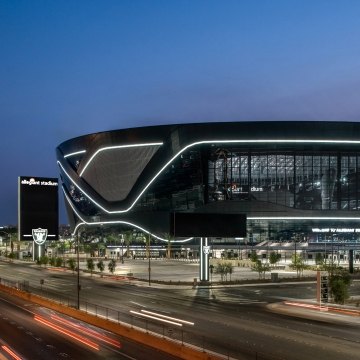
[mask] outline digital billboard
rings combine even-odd
[[[19,240],[33,240],[41,242],[47,240],[58,240],[58,180],[57,178],[30,177],[26,176],[21,176],[18,180],[18,199],[19,203],[18,210],[19,234]]]
[[[177,237],[246,237],[246,215],[242,214],[209,213],[172,213],[170,216],[170,235]]]

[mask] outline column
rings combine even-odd
[[[208,239],[207,237],[205,238],[200,238],[200,281],[209,281],[209,259],[210,247],[208,244]]]

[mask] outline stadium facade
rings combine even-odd
[[[71,226],[75,231],[80,225],[97,226],[101,224],[122,225],[126,228],[137,228],[160,240],[169,232],[169,214],[173,212],[185,212],[234,214],[247,214],[247,243],[256,244],[266,240],[278,241],[291,240],[319,243],[329,241],[337,243],[356,244],[360,238],[360,124],[345,122],[269,122],[220,122],[155,126],[109,131],[82,136],[64,142],[57,147],[57,157],[64,195]]]

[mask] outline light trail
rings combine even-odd
[[[318,310],[322,311],[335,312],[342,313],[347,315],[356,316],[360,316],[360,312],[358,310],[346,309],[336,307],[327,305],[322,306],[314,304],[310,304],[295,302],[291,302],[287,301],[283,303],[286,305],[293,306],[294,306],[312,309],[313,310]]]
[[[153,312],[145,310],[142,309],[141,312],[152,315],[160,317],[165,319],[177,321],[177,322],[193,326],[195,324],[192,322],[186,321],[181,319],[175,318],[168,316]]]
[[[55,330],[72,338],[96,350],[99,350],[99,345],[92,341],[85,338],[80,335],[74,333],[60,326],[52,324],[51,322],[35,314],[34,319],[37,321]]]
[[[130,309],[130,313],[132,313],[140,316],[143,317],[154,319],[160,321],[174,325],[181,327],[182,327],[182,324],[177,322],[167,320],[162,318],[149,315],[139,312],[131,310]]]
[[[18,360],[22,360],[22,358],[16,355],[14,351],[11,350],[8,346],[4,345],[1,346],[3,350],[11,356],[12,356],[13,359]]]
[[[122,348],[120,342],[116,340],[102,334],[101,333],[91,329],[72,322],[68,320],[62,318],[56,315],[51,315],[52,319],[61,323],[77,330],[90,336],[103,341],[114,346],[118,348]]]

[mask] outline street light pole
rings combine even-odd
[[[79,233],[77,233],[77,309],[80,310],[80,269],[79,248]]]
[[[151,286],[151,259],[150,242],[150,232],[148,235],[148,285]]]
[[[121,236],[121,240],[120,238],[121,246],[121,262],[123,265],[124,261],[123,254],[123,250],[124,238],[122,234]]]

